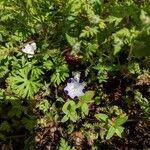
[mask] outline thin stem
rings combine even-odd
[[[128,63],[131,61],[132,54],[132,50],[133,52],[132,48],[130,48],[128,58],[127,57]]]
[[[10,139],[22,138],[26,136],[27,135],[16,135],[7,137],[5,138]]]

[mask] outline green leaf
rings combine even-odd
[[[62,110],[65,114],[67,116],[63,118],[63,122],[64,121],[68,120],[69,119],[74,122],[77,122],[75,121],[79,118],[78,117],[76,110],[77,107],[75,102],[71,100],[68,100],[63,106]],[[68,116],[68,119],[67,118]]]
[[[76,111],[75,113],[71,113],[68,115],[71,121],[76,122],[78,118]]]
[[[85,103],[81,106],[81,108],[83,115],[88,115],[89,111],[88,105]]]
[[[28,118],[23,117],[22,120],[21,120],[27,130],[32,131],[34,127],[35,127],[37,123],[37,119],[33,116],[31,116]]]
[[[119,45],[114,45],[114,54],[113,52],[114,55],[118,54],[121,50],[121,46]]]
[[[100,137],[103,141],[104,140],[107,130],[106,128],[101,128],[100,131]]]
[[[128,119],[128,116],[120,116],[116,118],[115,122],[115,126],[120,126],[125,123]]]
[[[40,103],[38,106],[39,110],[43,111],[43,113],[45,113],[49,110],[50,106],[49,101],[48,103],[48,99],[47,101],[46,99],[41,102]]]
[[[30,74],[30,69],[27,67],[23,68],[18,70],[16,70],[8,77],[8,81],[7,79],[8,84],[13,92],[17,95],[18,95],[23,98],[27,97],[29,98],[33,98],[34,94],[38,91],[41,86],[41,85],[38,79],[34,76]]]
[[[32,0],[26,0],[27,5],[28,7],[32,7]]]
[[[117,128],[116,126],[116,131],[115,131],[118,136],[121,137],[122,137],[121,133],[122,134],[124,130],[124,128],[120,126],[118,126]]]
[[[107,140],[111,138],[115,133],[116,129],[112,126],[111,126],[108,131],[106,137]]]
[[[66,115],[62,118],[61,122],[65,122],[69,119],[67,115]]]
[[[53,66],[53,64],[51,60],[48,60],[43,63],[43,68],[49,70],[51,70]]]
[[[60,143],[59,150],[72,150],[72,149],[68,144],[68,142],[67,142],[62,138],[61,137]]]
[[[80,96],[82,97],[78,98],[85,102],[92,102],[92,98],[94,97],[95,93],[94,91],[88,91],[84,94],[86,95]]]
[[[96,114],[95,117],[99,120],[101,120],[105,122],[107,121],[108,117],[106,114],[100,113],[98,114]]]
[[[147,32],[144,32],[140,33],[138,37],[137,36],[136,40],[132,46],[133,54],[138,57],[149,56],[150,56],[150,44],[149,40],[150,38],[150,34],[145,33]]]
[[[87,59],[91,59],[91,58],[98,48],[98,44],[95,42],[96,43],[86,42],[81,42],[83,43],[85,47],[84,50],[85,52],[84,53],[86,57],[84,58],[86,59],[89,58]]]
[[[57,86],[68,77],[69,77],[68,70],[69,72],[68,68],[67,64],[66,66],[65,62],[61,62],[59,63],[64,63],[64,64],[62,65],[58,64],[55,66],[54,66],[56,70],[54,72],[51,77],[51,82],[56,86]],[[55,59],[54,61],[56,61]]]
[[[122,20],[122,18],[113,16],[109,16],[106,20],[107,21],[110,23],[111,23],[115,22],[115,26],[117,26]]]
[[[78,40],[77,39],[77,38],[72,37],[67,34],[66,33],[66,37],[68,42],[71,46],[74,46]]]
[[[88,115],[89,111],[88,104],[94,101],[92,99],[94,96],[94,91],[88,91],[84,94],[86,95],[84,95],[80,97],[79,96],[79,101],[77,105],[77,107],[81,109],[82,117],[85,117],[83,116]]]
[[[86,26],[85,29],[83,29],[80,35],[81,39],[83,37],[87,37],[87,38],[95,36],[98,32],[98,27],[92,27]]]
[[[0,126],[0,131],[4,131],[8,132],[11,131],[11,127],[9,123],[6,121],[5,121],[1,123]]]
[[[144,112],[147,117],[148,115],[148,119],[150,115],[150,104],[149,99],[148,99],[142,95],[143,94],[138,91],[135,91],[135,99],[138,103]],[[143,76],[147,77],[150,75],[146,73],[141,76]]]
[[[66,114],[67,114],[73,111],[74,112],[76,108],[76,105],[74,101],[70,100],[68,100],[63,106],[62,111]]]

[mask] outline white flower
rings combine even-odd
[[[84,82],[80,83],[79,80],[80,82],[80,76],[79,78],[80,73],[79,75],[77,71],[77,74],[75,74],[74,78],[70,78],[68,81],[67,85],[64,89],[64,92],[73,99],[75,99],[79,97],[79,96],[83,96],[85,93],[84,94],[85,90],[85,83]]]
[[[23,52],[27,54],[28,54],[28,58],[34,57],[33,56],[35,53],[35,51],[37,47],[36,48],[36,43],[34,42],[30,43],[29,43],[25,45],[22,49]]]

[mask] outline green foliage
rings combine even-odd
[[[21,100],[19,99],[14,98],[16,97],[8,97],[8,99],[5,99],[9,102],[11,102],[12,107],[11,108],[8,112],[8,116],[11,117],[15,117],[15,116],[19,118],[23,113],[27,113],[27,108],[23,106]]]
[[[140,75],[141,74],[141,70],[139,64],[140,63],[131,63],[128,65],[128,69],[130,73],[131,74],[135,74]]]
[[[40,103],[37,107],[40,109],[38,110],[41,110],[44,114],[49,111],[50,105],[48,101],[49,100],[44,99],[46,100],[44,100],[41,102]]]
[[[98,114],[96,114],[95,117],[99,120],[101,120],[105,122],[107,121],[108,117],[106,114],[100,113]]]
[[[61,138],[60,143],[59,150],[72,150],[71,146],[68,145],[68,142],[65,141],[65,139]]]
[[[38,0],[1,0],[0,3],[0,114],[1,118],[0,131],[0,139],[6,141],[4,144],[8,143],[12,143],[12,149],[16,149],[14,139],[8,138],[19,133],[25,134],[25,149],[41,149],[37,143],[42,142],[47,146],[46,143],[50,143],[50,147],[59,143],[54,143],[57,132],[52,132],[51,122],[64,138],[69,140],[73,144],[72,148],[64,139],[61,139],[59,148],[61,150],[70,150],[75,146],[79,149],[85,149],[83,141],[93,149],[98,149],[101,144],[114,136],[122,137],[124,130],[123,124],[127,122],[128,117],[132,116],[129,111],[133,105],[140,105],[144,119],[149,119],[150,110],[149,109],[149,87],[150,45],[149,41],[150,37],[150,6],[148,0],[112,0],[108,1],[102,0]],[[86,83],[86,88],[87,92],[76,100],[70,100],[64,92],[64,88],[68,79],[73,71],[81,71],[81,77]],[[37,48],[32,58],[27,58],[27,54],[22,52],[22,48],[28,43],[35,41]],[[32,130],[43,139],[32,141],[29,133],[33,134]],[[80,144],[80,138],[76,136],[76,130],[83,134]],[[137,117],[143,120],[137,110]],[[35,131],[39,128],[43,135]]]
[[[98,44],[97,43],[93,43],[85,42],[83,43],[85,47],[85,54],[86,58],[90,59],[96,51],[98,46]]]
[[[96,27],[90,28],[92,27],[86,26],[85,29],[83,29],[80,35],[81,38],[87,38],[95,36],[98,32],[98,28]]]
[[[58,86],[61,82],[65,81],[65,79],[69,76],[68,71],[69,73],[68,66],[62,57],[60,53],[57,49],[55,50],[56,49],[52,50],[51,50],[49,54],[50,55],[46,55],[43,57],[44,63],[43,61],[42,69],[44,69],[44,71],[51,71],[50,81],[50,85],[51,84],[55,86]]]
[[[6,121],[5,121],[1,123],[0,126],[0,131],[4,131],[7,132],[11,131],[11,128],[8,122]]]
[[[86,94],[80,97],[79,98],[78,102],[77,103],[73,102],[75,101],[69,100],[63,105],[62,111],[66,114],[65,115],[62,119],[62,120],[60,121],[65,122],[69,120],[74,121],[72,122],[76,122],[80,117],[80,114],[81,112],[81,117],[83,118],[89,114],[89,104],[90,104],[95,101],[93,99],[94,95],[94,91],[88,91],[85,93]],[[78,114],[78,110],[80,110],[80,113],[79,112]]]
[[[132,35],[131,35],[130,31],[126,28],[124,28],[120,30],[115,33],[114,32],[112,39],[113,37],[114,42],[113,47],[114,45],[114,50],[113,54],[115,55],[121,51],[122,47],[126,44],[130,44],[130,43],[132,39],[130,39],[134,36]]]
[[[35,76],[32,76],[32,73],[34,74],[34,72],[32,72],[31,74],[31,69],[27,67],[26,67],[24,68],[23,68],[19,70],[14,71],[9,77],[7,81],[9,85],[11,90],[17,95],[18,95],[23,98],[28,97],[28,98],[32,98],[36,92],[38,92],[39,89],[41,85],[40,84],[40,83]],[[37,71],[39,70],[35,70],[33,71]]]
[[[100,63],[98,63],[95,67],[94,65],[94,69],[98,71],[97,78],[99,82],[99,83],[106,82],[107,82],[108,76],[108,72],[113,71],[111,70],[115,70],[113,69],[114,67],[115,66]]]
[[[134,55],[140,57],[146,56],[150,56],[150,52],[149,49],[150,45],[149,41],[150,37],[150,28],[149,28],[145,31],[140,32],[136,39],[135,40],[134,44],[133,42],[133,47],[132,47]]]
[[[55,86],[59,85],[62,81],[66,81],[64,80],[69,76],[68,72],[68,68],[67,65],[64,64],[64,65],[58,67],[51,77],[51,84],[52,82]]]
[[[110,118],[109,116],[103,113],[96,114],[95,116],[97,119],[98,120],[101,122],[103,122],[102,126],[105,126],[107,130],[102,131],[104,130],[102,130],[100,133],[100,135],[103,140],[104,136],[105,134],[105,137],[107,140],[114,136],[115,134],[120,137],[122,137],[122,134],[124,130],[124,127],[121,126],[128,120],[128,116],[125,116],[127,115],[121,113],[121,112],[117,115],[117,111],[120,111],[117,107],[115,109],[115,107],[111,110],[116,111],[115,114],[116,112],[117,117]]]
[[[79,99],[79,103],[78,101],[77,107],[80,108],[82,117],[86,117],[84,116],[88,115],[89,111],[89,107],[88,109],[90,103],[94,102],[93,101],[92,99],[94,96],[94,91],[87,91],[83,97],[82,95]]]
[[[27,130],[32,131],[35,126],[37,122],[35,117],[33,116],[29,116],[29,118],[24,118],[26,117],[22,118],[22,120],[21,121]]]
[[[143,110],[145,114],[145,115],[149,117],[150,113],[150,104],[148,99],[144,97],[143,97],[142,93],[138,92],[140,91],[135,91],[135,99],[139,104]]]
[[[78,118],[78,116],[76,110],[77,107],[74,101],[70,100],[68,100],[63,106],[62,110],[65,115],[62,119],[62,120],[60,121],[65,122],[70,119],[71,121],[76,122]]]
[[[69,44],[73,47],[75,45],[78,40],[77,38],[72,37],[67,34],[66,33],[66,38]]]

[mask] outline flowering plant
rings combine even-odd
[[[64,89],[64,92],[68,95],[73,99],[77,99],[79,96],[83,96],[85,92],[85,83],[84,82],[80,82],[80,72],[76,72],[74,76],[74,78],[70,78],[67,83],[67,85]]]
[[[35,149],[68,150],[81,149],[95,150],[102,149],[149,149],[149,135],[148,135],[150,112],[149,106],[150,64],[150,9],[149,0],[0,0],[0,149],[26,149],[24,150]],[[82,71],[82,77],[80,77],[81,73],[77,71]],[[69,139],[66,143],[65,139]]]

